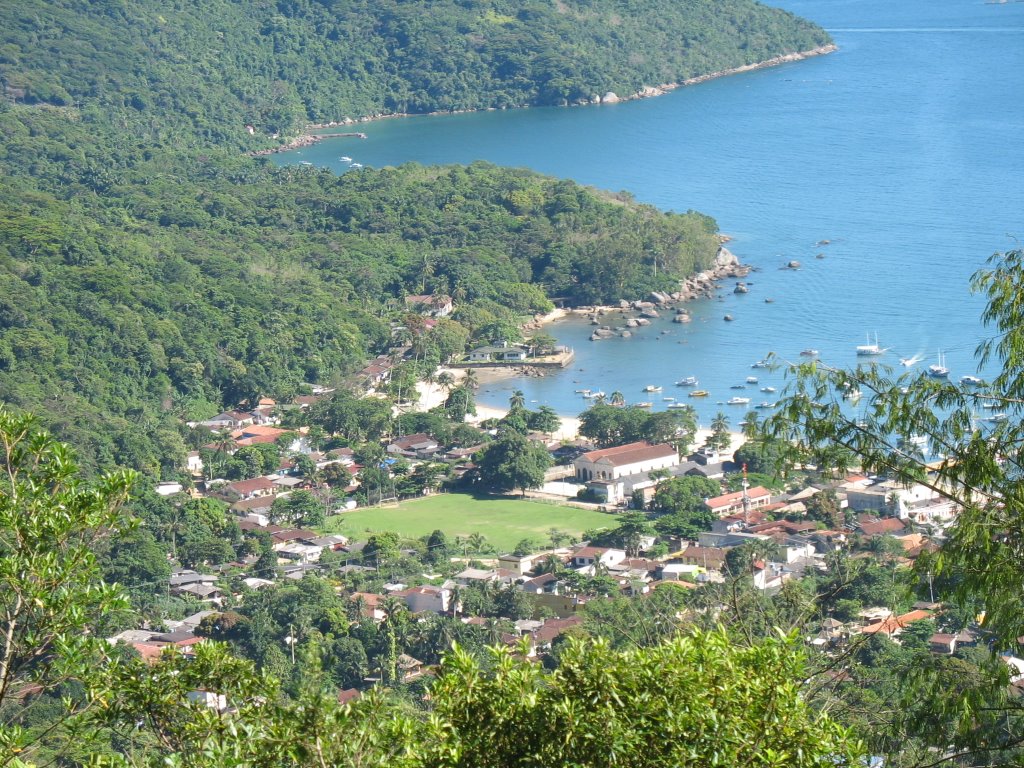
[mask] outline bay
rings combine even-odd
[[[776,396],[729,389],[754,373],[749,365],[771,351],[794,362],[803,348],[817,348],[825,362],[844,366],[856,363],[854,348],[876,332],[888,363],[919,354],[927,366],[942,349],[953,377],[975,372],[973,350],[988,331],[978,322],[984,300],[969,293],[968,280],[991,253],[1019,246],[1024,208],[1024,3],[989,3],[961,0],[792,0],[781,5],[828,28],[841,50],[831,55],[711,81],[649,100],[586,108],[550,108],[383,120],[363,126],[368,139],[337,139],[275,157],[281,163],[311,162],[344,171],[343,154],[365,165],[489,162],[523,167],[607,189],[629,191],[639,200],[674,210],[698,209],[715,217],[722,231],[734,237],[728,247],[757,270],[749,277],[750,294],[734,295],[724,283],[721,298],[692,304],[692,324],[656,323],[626,339],[588,342],[590,327],[583,319],[553,324],[552,333],[577,350],[576,364],[555,376],[492,382],[480,396],[481,403],[503,406],[512,390],[522,388],[532,408],[544,403],[573,416],[587,405],[574,391],[582,387],[623,392],[629,400],[662,398],[641,393],[646,384],[663,385],[667,396],[682,396],[670,383],[685,375],[696,375],[712,396],[696,405],[705,424],[729,396],[741,394],[756,403]],[[803,265],[797,272],[779,268],[793,258]],[[760,381],[781,388],[781,372]],[[735,424],[746,409],[727,409]]]

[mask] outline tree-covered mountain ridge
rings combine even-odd
[[[339,116],[570,103],[610,91],[629,94],[650,83],[674,82],[826,44],[829,36],[809,22],[747,0],[637,0],[625,6],[606,0],[543,2],[288,0],[269,2],[117,0],[0,0],[0,87],[0,353],[0,400],[37,412],[95,466],[123,464],[156,472],[179,464],[190,438],[179,425],[259,394],[288,399],[304,381],[336,382],[391,346],[408,294],[445,293],[457,299],[457,315],[440,329],[435,351],[507,337],[522,317],[545,309],[554,295],[576,304],[603,303],[677,289],[680,280],[710,265],[718,246],[715,221],[699,213],[664,213],[629,199],[524,171],[477,165],[466,168],[365,169],[342,176],[309,168],[280,169],[242,153],[279,144],[268,136]]]
[[[673,84],[829,45],[827,32],[787,12],[747,0],[636,0],[625,5],[613,0],[533,0],[529,2],[374,0],[287,0],[240,3],[229,0],[187,0],[170,5],[148,0],[59,0],[55,2],[1,0],[0,9],[7,21],[0,33],[0,77],[7,96],[22,102],[73,106],[96,101],[111,111],[111,118],[141,134],[161,138],[185,130],[178,140],[228,141],[240,146],[269,145],[268,135],[288,133],[303,125],[370,116],[589,102],[609,92],[627,96],[659,84]]]

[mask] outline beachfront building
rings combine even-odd
[[[586,482],[593,480],[615,480],[625,476],[672,468],[679,465],[680,459],[677,450],[669,444],[652,445],[644,440],[620,446],[588,452],[574,459],[574,467],[577,480]]]
[[[677,450],[669,444],[652,445],[645,440],[620,446],[585,453],[573,460],[576,479],[585,483],[588,489],[603,503],[617,504],[627,499],[633,492],[653,483],[648,474],[657,470],[671,470],[681,464]]]
[[[505,343],[500,346],[486,346],[473,349],[468,356],[468,361],[472,363],[503,362],[520,362],[526,360],[527,352],[525,348],[518,345],[510,345]]]

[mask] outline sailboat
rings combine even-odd
[[[887,348],[881,348],[878,343],[877,333],[876,332],[874,343],[871,343],[870,337],[868,337],[864,345],[858,345],[856,348],[856,354],[859,356],[878,356],[884,354],[887,350]]]
[[[948,378],[949,370],[945,365],[944,354],[940,351],[938,354],[938,363],[930,365],[927,372],[928,376],[935,378]]]

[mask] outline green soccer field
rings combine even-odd
[[[476,498],[467,494],[443,494],[403,502],[398,506],[359,509],[330,518],[325,528],[331,532],[339,532],[356,539],[365,538],[369,533],[390,530],[410,538],[428,535],[436,529],[442,530],[450,538],[480,533],[500,552],[511,551],[523,538],[530,538],[542,545],[548,543],[548,530],[555,528],[576,536],[590,528],[613,527],[618,523],[615,515],[584,509],[509,498]]]

